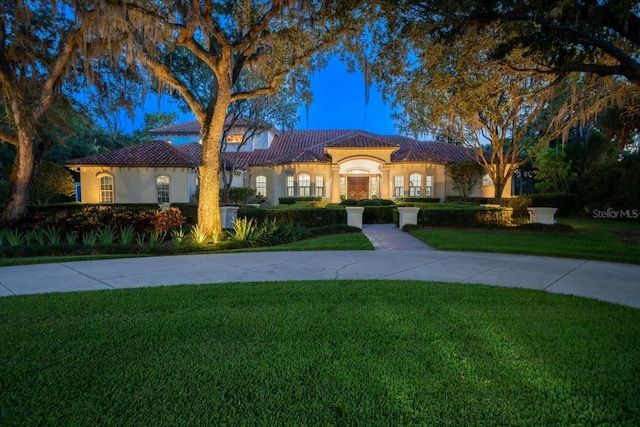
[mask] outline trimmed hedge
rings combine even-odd
[[[385,224],[394,222],[394,217],[393,212],[398,210],[395,206],[365,206],[363,214],[363,224]]]
[[[470,197],[466,198],[458,196],[451,196],[447,197],[447,202],[458,202],[480,204],[498,204],[503,207],[507,207],[516,210],[525,210],[529,207],[554,207],[558,209],[557,216],[570,215],[576,211],[577,203],[577,195],[573,194],[562,194],[535,194],[510,198],[498,198],[476,197]]]
[[[308,208],[297,210],[299,209],[248,209],[242,206],[238,212],[238,217],[245,217],[249,219],[254,219],[259,224],[275,219],[279,222],[289,222],[309,228],[311,228],[328,225],[341,224],[346,224],[346,210],[339,209]]]
[[[317,196],[315,197],[280,197],[278,198],[279,204],[292,205],[296,203],[297,202],[314,202],[321,201],[323,197]]]
[[[449,227],[472,228],[491,228],[509,226],[512,222],[512,210],[508,209],[489,209],[467,210],[435,210],[421,209],[418,214],[418,225],[426,227]]]
[[[358,206],[359,201],[356,199],[345,199],[340,202],[340,205],[347,206]]]
[[[172,203],[171,206],[176,207],[181,210],[182,214],[185,216],[187,224],[197,224],[197,215],[198,205],[194,203]]]
[[[408,203],[439,203],[440,199],[437,197],[407,197],[405,198],[398,198],[397,197],[396,202]]]

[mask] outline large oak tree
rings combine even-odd
[[[292,71],[300,67],[311,67],[315,55],[335,45],[357,16],[350,11],[351,1],[291,1],[287,0],[261,1],[204,0],[188,1],[155,0],[151,1],[123,1],[108,3],[96,2],[107,7],[104,19],[118,19],[123,25],[122,29],[128,36],[126,47],[132,58],[148,69],[161,85],[180,94],[200,124],[203,149],[200,177],[198,224],[209,234],[221,228],[219,205],[220,173],[220,157],[219,146],[229,105],[234,102],[273,93]],[[194,80],[189,69],[173,63],[173,55],[188,56],[192,61],[205,64],[209,78]],[[237,82],[247,70],[258,76],[253,87],[237,86]]]

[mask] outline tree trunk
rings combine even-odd
[[[507,180],[503,177],[499,177],[498,179],[494,180],[494,198],[498,198],[496,199],[502,198],[502,197]]]
[[[231,86],[225,87],[220,83],[218,90],[215,106],[210,117],[198,118],[202,131],[202,163],[200,167],[200,183],[198,207],[198,224],[208,235],[221,231],[220,202],[220,150],[219,145],[223,130],[231,95]]]
[[[11,187],[10,192],[10,196],[3,213],[4,218],[11,220],[16,220],[26,213],[29,203],[31,185],[36,165],[36,145],[35,136],[31,134],[27,131],[19,127],[17,134],[18,140],[16,156],[13,167],[10,180]]]

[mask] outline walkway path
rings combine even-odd
[[[140,287],[167,285],[257,281],[271,281],[327,279],[373,279],[390,280],[403,279],[486,284],[490,285],[540,289],[555,293],[572,294],[640,308],[640,265],[632,265],[582,260],[502,254],[436,251],[399,230],[386,226],[365,226],[363,230],[380,250],[365,251],[258,252],[209,254],[58,263],[0,268],[0,296],[42,293]],[[413,247],[395,247],[402,237]]]

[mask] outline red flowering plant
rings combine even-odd
[[[170,207],[162,210],[157,210],[149,213],[150,225],[151,231],[157,233],[160,240],[164,240],[169,230],[180,227],[185,223],[186,219],[178,207]]]

